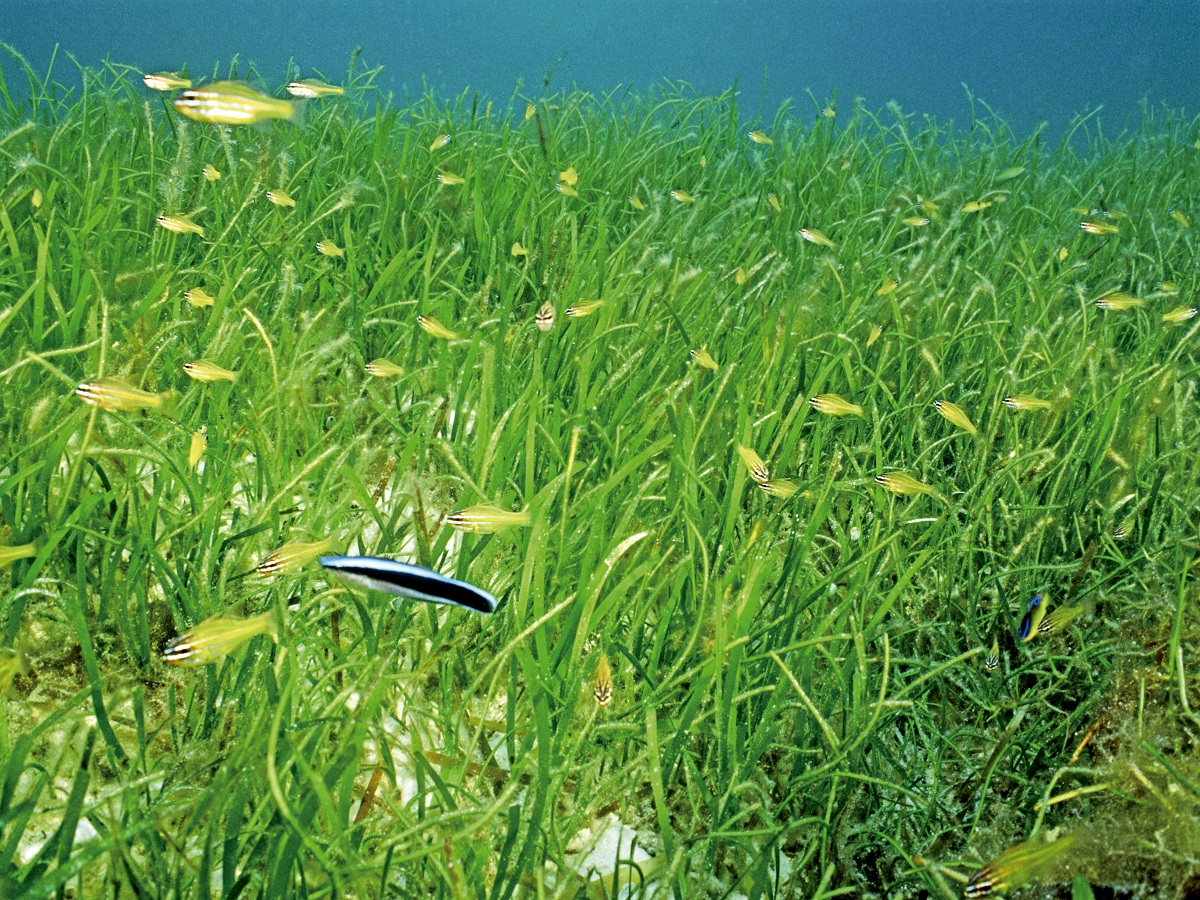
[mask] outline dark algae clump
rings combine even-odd
[[[252,128],[180,116],[172,100],[238,74],[161,73],[162,95],[122,65],[83,72],[75,90],[47,83],[10,52],[0,89],[0,894],[7,896],[469,897],[565,896],[1186,897],[1200,889],[1197,552],[1200,547],[1197,273],[1200,124],[1161,112],[1114,140],[1083,117],[1053,146],[989,116],[955,126],[842,102],[750,120],[734,92],[706,97],[674,83],[643,93],[391,98],[357,65],[342,79],[290,77],[311,100],[261,86],[221,90],[273,112]],[[359,569],[363,592],[326,573],[320,557]],[[460,606],[421,603],[453,583]]]

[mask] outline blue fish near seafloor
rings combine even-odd
[[[492,614],[497,604],[495,597],[472,584],[448,577],[426,568],[389,559],[365,556],[328,556],[319,558],[321,565],[349,583],[371,590],[378,590],[402,597],[435,603],[455,605],[484,614]]]

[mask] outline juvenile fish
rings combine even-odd
[[[298,108],[295,102],[273,98],[239,82],[221,81],[185,90],[173,103],[175,109],[188,118],[213,124],[248,125],[272,119],[294,121],[298,114]]]

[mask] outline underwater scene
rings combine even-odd
[[[1200,898],[1200,183],[1200,11],[1171,2],[1141,31],[1119,3],[661,3],[568,16],[557,3],[506,11],[460,0],[440,8],[373,3],[270,9],[221,2],[183,27],[177,7],[55,5],[21,4],[0,18],[0,898],[985,898]]]

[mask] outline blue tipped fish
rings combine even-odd
[[[383,591],[394,595],[433,603],[455,605],[484,614],[492,614],[497,604],[495,597],[474,585],[445,576],[426,568],[389,559],[363,556],[330,556],[320,558],[321,565],[349,583],[371,590]]]
[[[1036,634],[1046,611],[1042,595],[1038,592],[1030,601],[1026,613],[1019,627],[1018,636],[1023,643],[1032,639]]]

